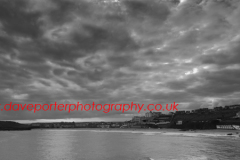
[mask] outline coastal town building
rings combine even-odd
[[[145,122],[143,121],[147,118],[144,116],[135,116],[132,118],[132,122],[136,123],[140,123]]]
[[[153,117],[158,117],[162,115],[162,113],[160,112],[153,112],[153,116],[152,114]]]
[[[174,113],[179,114],[185,114],[185,111],[177,111]]]
[[[75,123],[75,127],[78,128],[82,128],[87,127],[89,123],[83,122],[77,122],[79,123]]]
[[[219,107],[214,107],[214,110],[217,111],[222,110],[224,108],[221,106]]]
[[[36,128],[38,128],[42,125],[39,123],[33,123],[32,122],[31,127]]]
[[[151,118],[153,114],[150,110],[150,112],[145,113],[145,117],[149,118],[150,116]]]
[[[235,109],[240,108],[240,105],[233,105],[228,107],[230,108],[228,109]]]
[[[75,123],[73,122],[61,122],[60,125],[61,128],[75,128]]]
[[[240,117],[240,113],[239,111],[236,115],[239,119]]]
[[[162,112],[154,112],[150,111],[150,112],[145,113],[145,117],[147,118],[154,117],[158,117],[162,115]]]

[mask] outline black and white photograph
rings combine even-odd
[[[240,160],[240,0],[0,0],[0,160]]]

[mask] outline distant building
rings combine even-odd
[[[224,109],[230,109],[229,106],[225,106]]]
[[[180,120],[176,122],[176,125],[182,125],[184,123],[182,122],[184,121]]]
[[[228,106],[230,110],[231,109],[236,109],[240,108],[240,106],[238,105],[231,105],[233,106]]]
[[[174,113],[179,114],[185,114],[185,111],[177,111]]]
[[[132,122],[137,123],[143,123],[146,118],[145,116],[135,116],[132,118]]]
[[[45,128],[52,128],[53,125],[48,123],[45,123],[41,125]]]
[[[239,119],[240,117],[240,113],[239,111],[236,115]]]
[[[140,116],[135,116],[132,118],[132,122],[140,122]]]
[[[39,123],[32,123],[31,126],[35,128],[41,127],[41,124]]]
[[[152,117],[153,113],[151,111],[146,113],[145,112],[145,117],[149,118]]]
[[[198,108],[200,109],[196,109],[195,112],[196,113],[205,113],[209,112],[209,109],[207,108]]]
[[[201,108],[201,110],[206,112],[209,111],[209,108]]]
[[[186,111],[186,114],[190,114],[191,112],[190,111]]]
[[[73,122],[61,122],[60,125],[62,128],[75,128],[75,123]]]
[[[223,107],[219,106],[221,107],[214,107],[215,112],[216,111],[219,111],[223,109]]]
[[[53,123],[53,127],[56,128],[60,128],[60,126],[61,128],[60,123]]]
[[[120,128],[128,128],[132,127],[134,123],[130,121],[125,121],[121,126]]]
[[[145,117],[149,118],[152,117],[158,117],[163,114],[160,112],[154,112],[150,111],[150,112],[145,113]]]
[[[110,125],[112,126],[110,127],[116,128],[120,127],[120,124],[116,123],[114,123]]]
[[[84,122],[78,122],[80,123],[75,123],[75,127],[77,128],[81,128],[89,126],[88,125],[88,123]]]
[[[209,109],[209,112],[214,112],[214,109]]]
[[[156,117],[149,122],[152,122],[158,123],[161,122],[170,122],[172,117],[172,115],[163,115],[159,117]]]
[[[99,128],[110,128],[110,125],[104,124],[96,126]]]
[[[158,117],[162,115],[162,113],[160,112],[152,112],[153,116],[152,114],[153,117]]]

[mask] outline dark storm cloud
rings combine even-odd
[[[0,93],[2,105],[10,102],[19,103],[60,103],[94,103],[131,103],[131,102],[148,104],[153,103],[159,103],[166,104],[175,102],[179,104],[180,109],[187,109],[239,103],[238,99],[240,92],[238,83],[240,68],[239,61],[240,23],[239,19],[240,13],[240,4],[238,0],[227,1],[195,0],[168,1],[164,0],[147,1],[143,0],[96,0],[92,1],[86,0],[20,0],[6,1],[2,0],[0,5]],[[107,117],[126,117],[118,112],[101,113],[96,111],[90,112],[45,112],[33,113],[25,110],[19,113],[11,112],[0,112],[1,119],[49,119]]]
[[[10,2],[6,0],[2,0],[4,1],[1,1],[0,10],[0,17],[1,23],[5,32],[10,35],[27,36],[34,38],[36,38],[41,35],[40,24],[37,19],[40,17],[40,14],[36,12],[30,12],[30,14],[27,10],[27,1],[23,0],[15,0]]]
[[[16,47],[16,43],[10,38],[6,37],[0,37],[1,49],[2,50],[9,50],[13,47]]]
[[[239,55],[240,49],[240,40],[236,40],[238,41],[230,42],[227,47],[219,50],[217,52],[213,50],[212,52],[211,50],[211,54],[208,54],[200,57],[201,62],[205,64],[209,64],[226,65],[230,65],[239,64],[240,62],[240,53]]]
[[[204,72],[200,74],[202,80],[198,80],[203,82],[202,83],[202,84],[191,89],[190,88],[190,92],[193,92],[202,96],[208,95],[209,96],[213,96],[226,95],[231,94],[235,92],[239,92],[240,90],[239,79],[240,77],[238,76],[240,72],[239,70],[233,69],[228,69],[226,70],[222,70],[214,72]]]
[[[137,19],[141,21],[143,20],[150,19],[150,21],[151,23],[156,25],[165,21],[170,13],[169,9],[165,4],[160,2],[161,1],[153,1],[150,3],[146,1],[127,0],[125,0],[124,3],[127,9],[127,14],[134,19]]]

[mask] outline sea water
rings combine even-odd
[[[24,131],[0,131],[0,160],[219,160],[240,160],[240,137],[236,134],[228,137],[225,133],[211,132],[184,132],[173,130],[152,130],[114,129],[45,129],[39,130]]]

